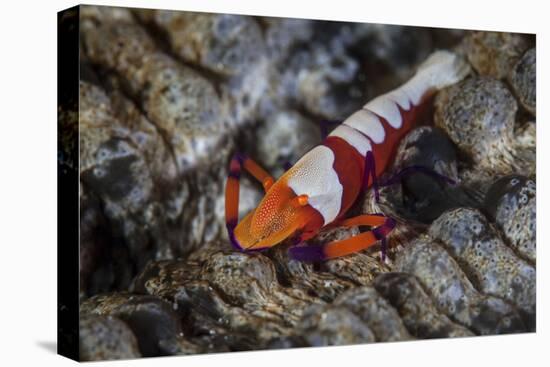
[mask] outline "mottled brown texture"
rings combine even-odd
[[[173,310],[172,305],[156,297],[144,295],[135,295],[124,293],[93,296],[83,302],[80,309],[81,314],[86,315],[112,316],[124,321],[136,335],[140,353],[144,356],[156,356],[169,354],[170,349],[179,347],[179,340],[183,335],[180,316]]]
[[[375,280],[374,286],[379,293],[388,300],[393,307],[397,309],[403,322],[411,334],[418,338],[423,338],[462,337],[475,335],[470,330],[452,321],[444,314],[440,312],[430,296],[425,291],[419,280],[413,275],[406,273],[391,272],[379,275]]]
[[[485,206],[497,225],[504,240],[510,246],[520,255],[534,263],[536,262],[536,184],[535,180],[527,177],[516,175],[510,175],[497,180],[491,187],[487,195]]]
[[[86,82],[80,82],[80,149],[81,211],[90,220],[83,225],[85,243],[89,239],[98,241],[97,246],[110,242],[112,237],[123,237],[125,244],[114,251],[119,253],[112,259],[124,264],[123,269],[127,266],[127,257],[139,264],[140,259],[145,264],[147,260],[146,248],[150,245],[146,234],[162,224],[158,216],[149,219],[147,215],[159,210],[159,198],[155,193],[155,184],[175,174],[174,167],[160,138],[145,120],[132,120],[133,125],[127,126],[125,121],[116,117],[111,99],[101,88]],[[119,287],[127,287],[131,274],[115,276],[111,283]],[[163,251],[162,247],[170,245],[157,236],[153,250]],[[108,232],[101,230],[107,219],[112,227]],[[156,177],[152,174],[157,172],[162,176]],[[148,228],[143,225],[149,221]],[[135,128],[140,124],[140,130]]]
[[[354,313],[344,306],[327,306],[323,307],[313,307],[306,311],[306,313],[295,333],[303,337],[308,345],[313,346],[344,345],[375,342],[376,338],[369,325]]]
[[[527,109],[530,113],[536,116],[536,49],[533,48],[528,50],[510,71],[509,78],[511,84],[522,106]]]
[[[139,10],[134,13],[144,24],[147,29],[162,41],[166,41],[168,50],[179,61],[199,71],[210,80],[227,108],[226,112],[231,117],[227,123],[240,125],[255,117],[257,105],[269,88],[270,63],[267,57],[262,31],[256,18],[239,15],[175,12],[163,10]]]
[[[397,312],[373,287],[367,286],[352,289],[344,293],[335,300],[330,307],[344,307],[350,310],[361,318],[369,327],[373,332],[377,341],[394,341],[407,340],[411,339],[410,335]]]
[[[153,10],[150,19],[161,29],[166,33],[172,50],[180,57],[187,62],[199,65],[213,72],[228,75],[247,72],[249,68],[254,67],[260,57],[264,57],[264,44],[259,25],[253,18],[240,15],[181,12],[162,10]]]
[[[145,114],[169,143],[177,165],[180,171],[188,170],[207,160],[214,149],[219,149],[225,132],[231,123],[213,86],[208,80],[190,68],[179,63],[168,55],[157,49],[149,34],[135,21],[129,11],[124,21],[107,17],[97,17],[92,12],[82,11],[83,46],[89,61],[108,70],[114,70],[133,98],[139,100]]]
[[[478,161],[482,161],[487,155],[498,153],[498,148],[509,146],[512,138],[515,114],[517,110],[517,103],[503,82],[487,77],[471,77],[451,87],[444,92],[439,94],[436,103],[435,123],[445,131],[456,145],[463,150],[472,154],[473,158]]]
[[[529,263],[515,255],[514,251],[505,245],[496,231],[483,214],[476,210],[468,208],[459,208],[445,213],[432,223],[428,231],[431,236],[440,241],[454,258],[461,264],[463,269],[476,288],[483,293],[494,295],[507,300],[523,312],[529,320],[529,328],[534,327],[533,321],[535,317],[536,307],[536,275],[535,268]]]
[[[89,315],[80,317],[79,332],[79,356],[81,361],[94,361],[124,359],[138,358],[142,356],[138,348],[136,337],[128,326],[122,321],[114,317],[96,316]]]
[[[503,82],[489,77],[478,77],[474,76],[446,89],[437,95],[435,103],[435,124],[444,130],[461,151],[469,157],[477,167],[474,175],[501,175],[515,172],[529,175],[535,171],[535,163],[530,155],[526,155],[524,151],[529,143],[515,137],[515,122],[518,105],[514,97]]]
[[[301,262],[290,258],[287,252],[287,246],[281,246],[272,251],[272,258],[276,267],[279,278],[283,283],[293,287],[293,288],[300,289],[326,302],[331,302],[340,294],[346,290],[354,287],[356,284],[348,279],[338,277],[333,274],[322,271],[315,271],[313,264]]]
[[[464,49],[469,61],[478,73],[482,75],[486,75],[501,79],[507,76],[509,71],[529,46],[529,43],[525,35],[501,32],[491,32],[473,31],[464,40]]]
[[[459,265],[449,254],[445,249],[428,237],[421,237],[411,242],[399,253],[393,270],[413,274],[422,282],[427,292],[435,301],[437,308],[451,319],[481,335],[522,332],[527,330],[516,308],[500,298],[478,292]]]
[[[260,348],[273,338],[289,334],[300,318],[305,308],[320,301],[298,289],[284,287],[278,283],[273,263],[266,257],[260,254],[232,253],[218,250],[212,252],[204,259],[155,263],[150,264],[137,279],[134,285],[134,290],[162,297],[175,304],[179,312],[186,312],[188,320],[187,327],[192,331],[192,335],[200,334],[200,330],[213,330],[225,340],[233,333],[235,338],[227,341],[227,345],[230,349],[237,350],[246,342],[246,348]],[[250,339],[256,342],[245,341]]]

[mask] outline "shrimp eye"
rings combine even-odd
[[[296,197],[292,200],[292,204],[296,207],[304,206],[308,204],[308,196],[304,194],[305,195],[300,195]]]

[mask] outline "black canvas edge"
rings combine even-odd
[[[79,201],[79,183],[78,179],[79,161],[78,149],[79,139],[78,115],[79,87],[79,46],[80,10],[79,5],[57,13],[57,74],[58,120],[57,193],[57,232],[58,236],[57,251],[57,354],[79,361]]]

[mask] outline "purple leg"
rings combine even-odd
[[[303,242],[301,233],[298,233],[292,240],[292,245],[288,250],[289,254],[292,259],[304,262],[318,262],[323,260],[326,258],[324,254],[322,245],[308,245]]]
[[[238,250],[242,252],[259,252],[264,251],[268,249],[268,247],[261,248],[257,249],[246,249],[242,247],[236,238],[234,232],[235,226],[236,228],[236,223],[234,222],[229,222],[231,223],[226,223],[226,227],[228,231],[230,241],[233,247]]]
[[[375,193],[375,199],[378,203],[380,198],[378,188],[379,186],[376,174],[375,160],[372,151],[368,151],[366,155],[364,176],[363,183],[364,190],[368,189],[369,175],[372,179],[372,183],[373,189]],[[387,242],[385,236],[381,236],[381,259],[383,263],[386,259],[387,249]]]
[[[309,262],[317,262],[327,259],[322,246],[302,246],[300,237],[296,237],[293,243],[294,246],[289,248],[289,252],[292,258],[300,261]],[[365,158],[365,167],[363,179],[363,190],[367,191],[369,183],[369,178],[371,179],[376,201],[379,202],[379,193],[378,188],[379,186],[376,174],[375,160],[372,151],[368,151]],[[382,230],[387,230],[387,227],[374,229],[373,232],[377,238],[381,240],[381,258],[383,262],[386,258],[387,250],[386,233],[378,233]],[[390,218],[392,224],[390,230],[395,226],[395,221]]]
[[[231,221],[227,223],[226,222],[226,226],[228,233],[230,241],[234,248],[241,251],[245,251],[245,250],[240,244],[236,238],[234,232],[234,230],[236,226],[236,221]]]
[[[310,246],[295,246],[288,249],[289,253],[292,259],[304,262],[317,262],[327,259],[323,251],[323,246],[317,245],[312,245]]]
[[[366,155],[365,162],[365,167],[363,179],[363,190],[366,191],[368,187],[369,181],[369,175],[372,179],[372,183],[373,189],[375,193],[375,199],[377,203],[379,200],[378,181],[376,175],[375,160],[372,151],[368,151]]]
[[[446,176],[440,174],[436,172],[432,169],[422,166],[417,165],[413,165],[404,168],[397,173],[392,176],[387,180],[379,186],[387,186],[395,184],[402,180],[405,177],[417,173],[422,173],[426,175],[431,176],[435,178],[443,181],[451,185],[456,185],[456,182],[452,179]]]

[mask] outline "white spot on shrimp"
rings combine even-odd
[[[323,216],[325,224],[332,222],[340,212],[343,189],[337,174],[333,167],[335,158],[334,154],[330,148],[321,145],[314,148],[304,155],[287,173],[288,181],[288,186],[293,190],[296,195],[307,195],[309,204]]]
[[[373,143],[378,144],[382,143],[385,138],[385,132],[382,124],[377,116],[373,113],[367,110],[359,110],[354,113],[342,123],[353,128],[359,131],[367,136],[371,139]]]
[[[372,150],[371,145],[369,140],[359,132],[352,128],[346,125],[342,124],[329,134],[329,136],[334,136],[339,137],[343,139],[357,150],[361,156],[366,156],[367,152]]]
[[[384,94],[372,100],[365,105],[364,109],[368,110],[385,119],[392,127],[397,129],[401,127],[402,123],[402,117],[397,104],[391,99],[390,99],[388,94]]]

